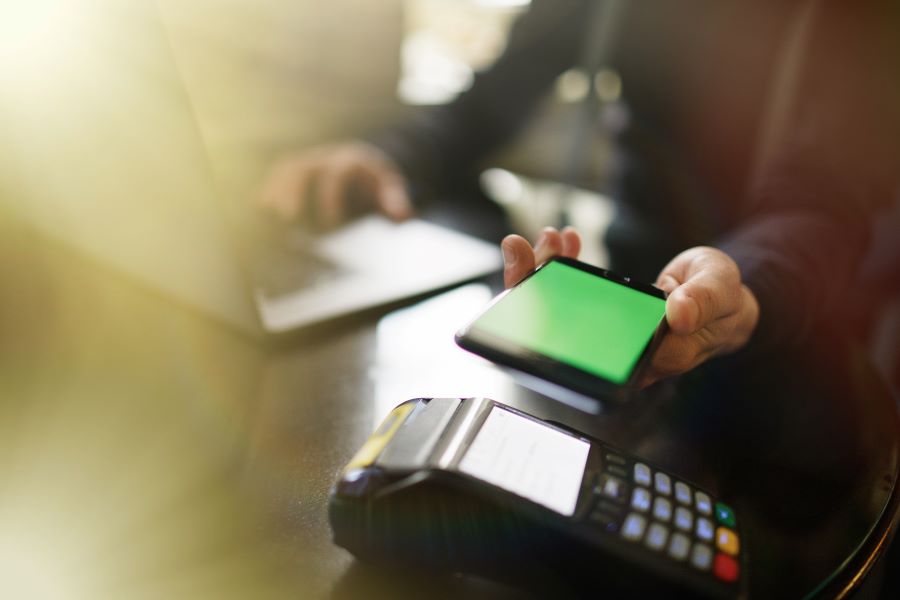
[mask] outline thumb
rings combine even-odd
[[[688,284],[684,284],[675,289],[668,297],[666,303],[666,319],[672,331],[680,335],[690,335],[705,325],[701,318],[701,309],[696,297],[697,290],[686,290]]]
[[[707,327],[710,323],[735,312],[740,304],[739,294],[741,290],[740,277],[735,270],[712,267],[703,267],[688,276],[687,280],[672,291],[667,300],[666,307],[667,321],[675,334],[690,334]]]
[[[666,305],[667,320],[673,333],[681,335],[691,334],[705,327],[711,322],[736,310],[739,300],[735,292],[740,290],[740,273],[734,261],[720,250],[704,247],[697,247],[678,254],[663,270],[656,284],[669,293]]]

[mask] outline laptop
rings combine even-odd
[[[30,22],[26,10],[13,38],[0,40],[0,129],[5,133],[0,153],[0,191],[17,214],[44,232],[242,330],[256,334],[278,334],[470,280],[501,268],[498,248],[477,239],[418,219],[396,224],[376,215],[358,219],[326,235],[314,236],[297,231],[275,245],[254,245],[254,238],[245,236],[250,201],[220,186],[171,49],[157,7],[153,1],[71,0],[56,3]]]

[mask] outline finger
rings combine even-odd
[[[537,243],[534,248],[534,259],[536,264],[539,265],[545,262],[551,258],[562,254],[563,248],[562,236],[555,228],[549,227],[545,227],[542,231]]]
[[[311,180],[314,175],[315,166],[307,160],[290,159],[283,161],[273,168],[266,180],[259,198],[260,205],[266,208],[278,217],[287,221],[294,219],[300,213],[306,201]]]
[[[535,256],[531,246],[524,238],[518,235],[513,234],[505,237],[501,243],[501,247],[504,261],[504,284],[507,288],[511,287],[517,283],[535,268]]]
[[[719,319],[710,325],[700,329],[689,335],[678,335],[670,331],[666,335],[654,354],[652,361],[638,384],[639,389],[645,387],[660,379],[689,371],[712,357],[738,350],[748,342],[758,322],[759,308],[756,298],[746,286],[741,287],[741,308],[735,313]]]
[[[710,248],[694,248],[679,255],[668,264],[658,279],[658,285],[669,292],[666,308],[667,319],[673,332],[679,334],[690,334],[705,327],[714,321],[737,311],[740,304],[740,273],[733,261],[721,251]]]
[[[578,258],[581,248],[581,240],[579,235],[573,227],[570,226],[563,229],[561,233],[562,239],[562,256],[573,258]]]
[[[670,294],[682,283],[669,273],[663,272],[658,277],[655,286]]]
[[[400,221],[410,218],[413,212],[413,207],[406,188],[403,178],[393,173],[378,173],[375,177],[375,202],[377,207],[383,214],[396,221]]]
[[[267,174],[263,182],[258,198],[259,204],[264,207],[281,216],[281,203],[280,198],[283,193],[288,173],[286,163],[282,162],[274,166]]]
[[[339,223],[343,219],[347,191],[353,175],[351,170],[344,165],[340,164],[324,169],[317,180],[317,209],[324,226],[330,227]]]
[[[279,176],[275,180],[270,195],[270,206],[275,213],[285,220],[294,220],[302,213],[309,199],[309,191],[316,172],[315,166],[305,161],[297,161],[291,164],[285,165]]]
[[[670,293],[666,301],[666,318],[671,329],[675,334],[682,335],[688,335],[696,331],[700,322],[700,306],[695,297],[689,296],[679,287]]]
[[[654,354],[650,364],[642,375],[637,387],[642,388],[662,379],[687,372],[703,362],[709,354],[709,350],[705,347],[699,335],[679,335],[669,332],[664,337]]]
[[[254,200],[262,207],[274,210],[277,191],[285,174],[283,174],[284,169],[282,164],[275,164],[265,174],[261,182]]]
[[[717,320],[732,315],[739,309],[741,286],[712,272],[702,272],[692,277],[674,290],[668,297],[666,309],[668,322],[675,333],[688,334],[701,330]]]

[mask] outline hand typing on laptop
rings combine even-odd
[[[349,141],[309,149],[283,158],[272,167],[266,177],[259,193],[259,204],[285,220],[302,222],[326,228],[333,227],[344,221],[354,208],[354,200],[366,211],[373,209],[394,220],[404,220],[412,216],[412,205],[406,189],[405,179],[392,159],[375,146],[361,141]]]
[[[748,342],[759,320],[759,305],[753,293],[742,283],[740,271],[734,261],[722,251],[711,247],[695,247],[678,254],[659,274],[655,285],[667,292],[666,317],[670,328],[655,354],[649,369],[639,385],[645,387],[660,379],[689,371],[715,356],[736,351]],[[510,235],[503,240],[504,282],[507,287],[514,285],[537,266],[553,256],[577,257],[582,245],[578,233],[570,227],[560,231],[547,227],[533,247],[522,236]]]

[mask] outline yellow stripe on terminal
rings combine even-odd
[[[344,470],[345,472],[370,466],[377,458],[390,440],[417,404],[413,402],[408,402],[394,408],[346,466]]]

